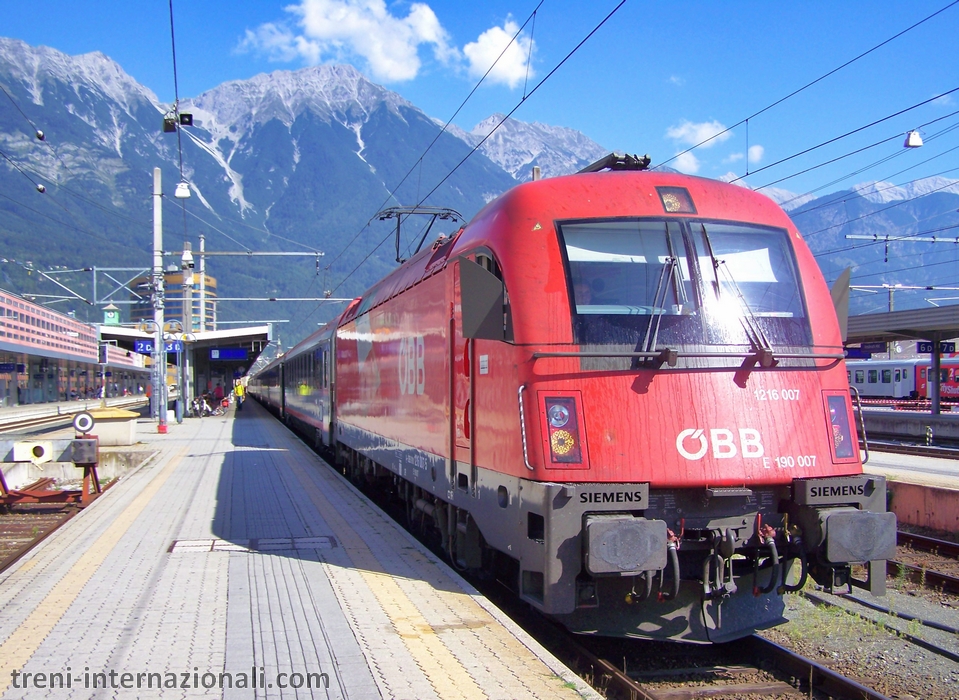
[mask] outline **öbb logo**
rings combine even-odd
[[[423,395],[425,388],[425,345],[423,336],[415,336],[401,339],[398,354],[398,374],[400,391],[400,395]]]
[[[764,449],[759,431],[751,428],[738,428],[738,443],[732,430],[721,428],[709,429],[709,436],[707,440],[706,429],[683,429],[676,438],[676,449],[685,458],[691,460],[698,460],[704,458],[711,445],[713,457],[719,459],[729,459],[741,454],[743,458],[762,458],[764,454]]]

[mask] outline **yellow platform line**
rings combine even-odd
[[[286,453],[285,458],[300,483],[331,529],[347,555],[370,589],[411,655],[439,696],[443,699],[488,697],[469,672],[438,636],[424,616],[392,577],[382,571],[382,566],[365,542],[327,499],[291,453]]]
[[[105,560],[119,540],[148,505],[150,501],[177,467],[188,449],[185,445],[161,472],[157,474],[84,553],[30,614],[0,647],[0,697],[4,694],[12,680],[12,671],[22,669],[79,595],[86,584]]]

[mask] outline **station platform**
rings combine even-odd
[[[863,466],[864,472],[885,476],[888,480],[932,487],[959,489],[959,460],[942,457],[931,457],[888,452],[884,452],[880,449],[871,449],[868,462]]]
[[[596,698],[600,697],[423,546],[402,530],[256,403],[248,400],[241,411],[171,425],[167,434],[159,435],[153,422],[140,422],[138,438],[156,451],[154,455],[0,576],[0,695],[2,699],[45,697],[85,698],[208,697],[239,698]]]

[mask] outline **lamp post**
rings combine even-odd
[[[153,238],[153,266],[152,270],[153,286],[153,297],[155,332],[153,360],[153,395],[155,399],[155,415],[158,421],[158,433],[167,434],[167,418],[166,357],[163,331],[164,323],[164,286],[162,232],[162,194],[161,171],[158,167],[153,170],[153,221],[154,225]]]
[[[194,261],[190,242],[185,242],[181,260],[183,296],[184,322],[184,332],[192,336],[194,330],[193,319],[193,310],[192,291],[194,284]],[[179,393],[183,398],[187,407],[191,406],[192,396],[192,385],[190,371],[190,353],[185,343],[182,350],[183,366],[183,373]]]

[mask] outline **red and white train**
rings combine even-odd
[[[863,398],[870,398],[900,400],[928,400],[931,396],[931,361],[928,357],[923,359],[849,361],[846,366],[847,380],[851,387],[855,387]],[[959,402],[959,358],[941,358],[940,375],[940,396],[943,402]]]
[[[417,523],[430,529],[457,567],[492,570],[506,577],[523,599],[576,632],[697,642],[727,641],[782,622],[783,592],[802,586],[808,574],[830,588],[854,584],[852,564],[867,563],[865,585],[877,594],[885,590],[885,560],[895,552],[896,517],[887,511],[884,479],[863,474],[835,310],[818,266],[789,218],[770,199],[741,187],[676,174],[616,168],[521,184],[486,206],[466,227],[416,255],[356,300],[336,320],[251,378],[250,392],[334,453],[344,474],[388,488]]]

